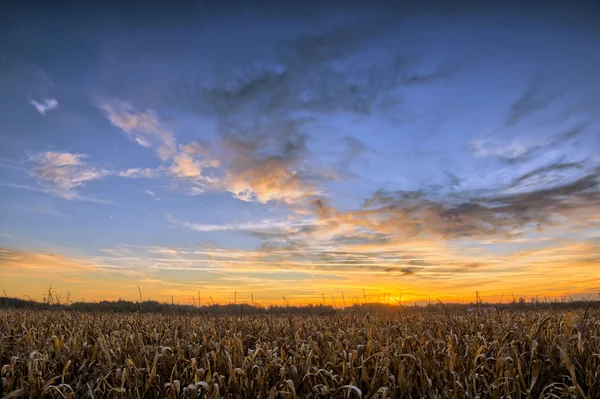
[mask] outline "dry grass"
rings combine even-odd
[[[343,397],[520,398],[585,398],[600,397],[600,314],[593,310],[573,312],[539,312],[452,316],[438,315],[388,316],[264,317],[222,317],[96,314],[56,311],[2,310],[0,314],[0,359],[3,397],[105,397],[128,398],[157,397],[259,398],[292,397]]]

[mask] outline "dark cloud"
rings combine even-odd
[[[545,142],[531,146],[525,151],[516,156],[508,157],[503,157],[504,160],[510,164],[515,164],[528,162],[535,158],[535,156],[540,154],[540,152],[547,151],[558,148],[564,148],[565,145],[580,137],[587,127],[587,124],[583,123],[568,128],[564,131],[555,135]]]
[[[319,194],[318,183],[329,180],[342,173],[323,173],[324,167],[319,167],[315,155],[308,152],[306,143],[311,138],[301,131],[301,126],[315,119],[311,115],[326,112],[345,111],[363,113],[369,113],[376,103],[381,103],[387,95],[386,87],[393,83],[393,76],[380,70],[363,69],[355,73],[350,66],[342,71],[335,69],[328,63],[334,59],[339,60],[358,48],[367,40],[366,36],[358,33],[356,27],[338,27],[319,35],[308,35],[289,41],[284,41],[277,50],[279,66],[251,68],[237,75],[235,80],[205,88],[193,95],[192,102],[200,112],[208,112],[217,116],[224,156],[231,160],[228,166],[227,186],[240,198],[250,198],[245,192],[262,202],[273,199],[285,202],[293,202],[302,197],[311,197]],[[344,155],[344,171],[348,170],[349,162],[364,150],[358,140],[343,139],[347,151]],[[257,191],[273,193],[260,196]],[[275,191],[285,192],[279,196]]]
[[[350,136],[347,136],[342,139],[344,146],[343,152],[344,154],[344,158],[354,158],[359,156],[365,153],[370,151],[366,144],[354,137]]]
[[[547,177],[549,173],[553,172],[557,172],[569,170],[574,169],[581,169],[585,166],[583,162],[570,162],[566,163],[553,163],[549,165],[535,169],[531,171],[526,173],[513,181],[510,187],[515,187],[519,186],[524,183],[528,180],[534,177]]]
[[[186,82],[179,86],[179,97],[198,113],[217,117],[219,131],[226,146],[232,147],[232,141],[271,146],[266,136],[272,136],[271,141],[281,141],[299,147],[288,153],[279,152],[266,156],[263,151],[243,150],[241,159],[245,165],[253,163],[276,170],[282,165],[286,172],[279,176],[295,186],[301,168],[300,159],[318,163],[315,155],[308,152],[306,143],[311,137],[297,133],[299,126],[317,121],[319,115],[325,113],[344,112],[364,115],[389,110],[400,104],[401,87],[406,84],[425,83],[446,77],[455,70],[445,66],[423,72],[417,62],[407,61],[398,49],[387,50],[384,61],[371,59],[368,52],[383,45],[379,42],[390,32],[398,33],[398,21],[387,17],[384,13],[370,13],[366,15],[350,17],[319,33],[301,35],[295,38],[283,40],[271,49],[271,59],[241,67],[224,68],[212,83]],[[334,170],[337,176],[353,177],[349,164],[367,149],[358,139],[346,137],[338,145],[344,148],[339,158],[342,165]],[[303,170],[306,176],[325,176],[316,170]],[[288,126],[295,126],[295,133]]]
[[[450,172],[446,171],[445,170],[445,175],[447,176],[449,180],[451,185],[456,187],[460,186],[460,180],[457,176]]]
[[[363,271],[384,272],[390,274],[410,275],[429,268],[438,268],[441,263],[422,259],[414,260],[417,255],[406,251],[396,251],[367,252],[352,250],[328,250],[303,244],[293,244],[287,243],[279,246],[265,243],[254,256],[254,260],[260,262],[272,262],[283,265],[287,263],[291,265],[298,264],[309,266],[313,270],[346,271]],[[461,262],[449,261],[445,265],[461,271],[474,267],[469,264],[465,264],[463,269]]]
[[[596,170],[584,176],[566,183],[527,191],[508,194],[495,190],[479,196],[469,197],[468,193],[449,195],[446,200],[437,200],[429,198],[426,192],[415,191],[409,192],[393,192],[379,191],[365,202],[365,210],[353,212],[361,222],[370,226],[376,231],[399,235],[416,235],[423,234],[440,236],[445,239],[472,237],[479,238],[496,235],[510,236],[518,233],[520,229],[532,226],[539,228],[555,223],[556,216],[572,219],[582,212],[590,212],[600,207],[600,170]],[[544,171],[573,168],[579,165],[560,164],[530,172],[516,180],[521,181]]]
[[[385,24],[379,24],[375,25],[371,19],[367,17],[361,21],[358,17],[351,21],[357,24],[353,26],[349,24],[336,26],[322,33],[314,34],[305,34],[293,39],[285,40],[280,43],[276,49],[280,57],[281,61],[288,65],[290,69],[302,71],[310,69],[316,66],[322,66],[324,63],[345,57],[350,53],[369,43],[370,39],[377,36],[385,31]],[[368,28],[366,31],[357,27]]]
[[[363,141],[351,136],[344,136],[335,146],[338,151],[329,151],[328,154],[334,155],[338,160],[330,167],[336,170],[336,175],[340,177],[340,179],[356,179],[360,177],[351,167],[356,166],[357,162],[368,162],[365,156],[372,155],[382,156],[382,154],[366,145]]]
[[[513,125],[519,122],[524,118],[534,113],[542,110],[548,107],[556,97],[556,95],[544,91],[545,87],[541,79],[535,79],[527,90],[515,101],[510,109],[506,121],[508,125]]]
[[[310,205],[314,208],[316,213],[319,218],[324,219],[328,219],[332,217],[335,211],[335,209],[330,205],[326,199],[322,198],[314,199]]]

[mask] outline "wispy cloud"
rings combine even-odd
[[[529,115],[542,110],[548,107],[557,96],[548,92],[544,92],[545,87],[542,81],[539,78],[534,80],[524,93],[514,102],[509,111],[507,122],[508,125],[514,125]]]
[[[58,109],[59,103],[55,98],[47,98],[42,100],[39,102],[35,100],[30,100],[30,104],[34,106],[38,112],[42,115],[46,115],[47,112]]]
[[[544,143],[531,143],[515,140],[508,142],[504,142],[497,140],[475,139],[470,142],[473,153],[475,157],[496,157],[508,160],[516,160],[522,158],[526,155],[540,148]]]
[[[2,249],[0,252],[0,269],[13,269],[35,271],[35,270],[58,271],[69,271],[85,269],[110,269],[117,270],[121,267],[113,265],[98,265],[86,259],[81,259],[71,258],[58,254],[39,252],[31,252],[8,249]]]
[[[278,220],[266,219],[255,222],[232,223],[218,224],[210,224],[194,223],[178,220],[168,215],[168,220],[175,225],[187,228],[196,231],[203,232],[226,231],[236,231],[259,232],[272,233],[297,231],[302,227],[314,225],[314,220],[299,221],[289,220]]]
[[[191,187],[183,187],[192,194],[202,192],[216,181],[215,177],[205,172],[205,168],[213,168],[219,165],[218,161],[209,157],[209,152],[200,144],[196,142],[185,145],[178,145],[173,131],[160,122],[155,113],[151,110],[139,111],[129,104],[121,101],[102,101],[99,107],[105,111],[107,117],[113,125],[120,129],[142,146],[154,149],[164,165],[154,169],[155,170],[135,168],[119,173],[120,177],[143,177],[150,178],[165,174],[169,174],[173,177],[187,182]]]
[[[118,251],[105,258],[95,260],[101,263],[132,263],[132,256],[138,257],[135,262],[153,263],[152,269],[164,273],[198,272],[219,272],[215,287],[236,275],[251,273],[266,273],[279,282],[278,290],[273,291],[276,297],[288,283],[277,279],[272,273],[296,272],[312,275],[317,282],[320,276],[337,276],[349,292],[362,292],[363,288],[373,286],[385,290],[386,282],[397,290],[399,283],[404,291],[411,291],[421,296],[434,295],[441,297],[449,295],[470,297],[472,287],[478,285],[482,291],[499,295],[509,281],[515,292],[538,292],[547,288],[544,281],[522,279],[524,275],[542,273],[553,282],[552,292],[559,292],[577,281],[589,281],[578,285],[579,290],[589,289],[594,273],[589,266],[597,261],[598,244],[590,240],[582,243],[554,243],[544,249],[523,251],[493,255],[483,252],[464,251],[457,247],[433,245],[431,241],[406,245],[389,243],[384,245],[348,247],[344,249],[324,248],[298,248],[291,246],[253,250],[242,250],[231,248],[214,248],[206,246],[200,249],[145,246],[127,246],[124,258]],[[564,271],[560,266],[569,263],[573,278],[565,278]],[[432,291],[431,284],[437,282],[436,289]],[[319,282],[319,290],[325,287]],[[238,292],[244,287],[237,285]],[[290,281],[292,287],[296,278]]]
[[[177,152],[175,138],[173,132],[168,128],[159,123],[156,115],[150,111],[137,111],[128,103],[120,101],[104,101],[99,104],[100,108],[105,111],[107,117],[113,125],[119,128],[140,145],[144,147],[155,148],[159,157],[164,161],[171,159]]]
[[[87,155],[64,152],[45,152],[33,156],[32,160],[36,165],[34,173],[36,178],[46,182],[48,191],[62,198],[71,200],[82,199],[75,190],[84,186],[89,182],[100,179],[112,174],[112,172],[104,169],[98,169],[88,165],[85,159]]]
[[[598,240],[591,239],[585,242],[550,243],[544,248],[533,250],[516,250],[502,255],[463,249],[459,247],[434,245],[431,241],[415,241],[410,245],[389,243],[372,246],[348,246],[344,248],[320,247],[299,248],[291,246],[250,250],[204,246],[199,248],[183,248],[163,246],[122,246],[105,250],[101,256],[82,256],[72,257],[41,252],[16,251],[11,249],[0,249],[0,266],[9,281],[25,281],[24,274],[34,271],[41,276],[56,274],[56,270],[68,272],[69,278],[94,275],[100,291],[94,294],[104,299],[113,295],[129,298],[137,297],[137,286],[150,289],[154,298],[161,299],[165,295],[185,300],[200,288],[204,299],[209,295],[216,300],[232,301],[233,291],[237,291],[238,299],[251,292],[269,302],[278,300],[283,291],[288,296],[304,302],[319,302],[323,291],[338,295],[344,291],[347,298],[367,292],[367,296],[383,292],[402,292],[403,299],[444,298],[471,298],[473,286],[486,295],[497,295],[498,300],[508,283],[516,295],[532,293],[543,293],[549,296],[563,295],[567,291],[584,292],[597,283],[592,265],[598,262]],[[155,285],[176,287],[178,291],[166,293],[154,289]],[[204,273],[201,283],[194,279],[174,277],[180,275],[193,276],[200,271]],[[301,290],[296,287],[301,279],[306,281]],[[564,264],[569,264],[568,277],[564,271]],[[68,282],[55,276],[53,281]]]
[[[161,177],[165,175],[165,169],[160,167],[158,168],[131,168],[121,171],[114,172],[117,176],[125,178],[139,178],[152,179]]]
[[[36,169],[40,178],[47,180],[53,185],[62,190],[69,191],[77,187],[83,186],[87,182],[99,179],[109,174],[107,170],[98,170],[93,167],[89,167],[85,161],[86,155],[82,154],[51,152],[47,152],[36,155],[33,160],[37,165]]]
[[[29,161],[35,165],[29,173],[42,184],[38,187],[25,184],[1,183],[5,186],[43,192],[68,200],[85,201],[103,203],[113,203],[110,201],[92,198],[83,195],[78,191],[91,182],[103,179],[110,176],[133,179],[138,178],[154,179],[162,176],[165,172],[164,168],[132,168],[120,171],[111,169],[99,168],[88,163],[88,155],[77,153],[49,151],[30,155]]]
[[[26,173],[28,172],[26,168],[24,167],[22,162],[20,162],[2,157],[0,157],[0,168],[4,168],[13,170]]]
[[[90,197],[82,195],[76,192],[67,192],[67,193],[58,191],[52,188],[47,188],[16,183],[8,183],[0,182],[0,186],[21,189],[30,191],[39,192],[51,195],[60,197],[64,199],[69,200],[106,204],[119,205],[114,202],[108,200],[104,200]]]
[[[74,216],[59,211],[47,203],[25,204],[16,203],[14,204],[10,204],[9,207],[18,209],[23,211],[27,213],[32,213],[40,215],[44,215],[54,217],[67,218],[71,218]]]
[[[148,195],[155,199],[156,200],[161,200],[161,198],[156,195],[153,191],[149,190],[144,190],[143,192]]]

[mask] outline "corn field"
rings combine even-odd
[[[600,398],[600,311],[592,309],[567,312],[557,311],[457,315],[435,314],[409,315],[343,315],[306,317],[234,316],[221,317],[142,314],[80,313],[72,311],[46,311],[5,309],[0,311],[1,397],[9,398],[388,398]]]

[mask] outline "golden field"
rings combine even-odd
[[[600,311],[589,308],[572,311],[543,311],[454,314],[288,316],[235,316],[87,313],[59,310],[48,311],[0,309],[0,358],[3,398],[93,398],[295,398],[591,398],[600,397]]]

